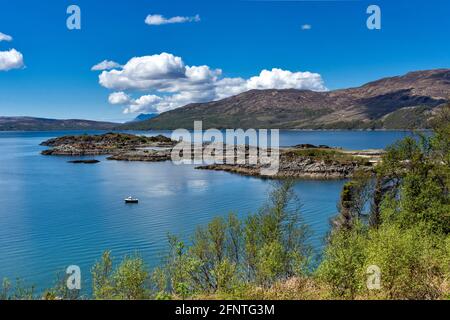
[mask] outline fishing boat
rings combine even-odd
[[[140,201],[136,198],[134,198],[130,196],[130,197],[124,199],[125,203],[137,203]]]

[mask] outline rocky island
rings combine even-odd
[[[250,176],[273,178],[318,179],[338,179],[351,178],[356,171],[373,171],[373,165],[380,161],[383,150],[348,151],[323,145],[317,146],[306,144],[302,144],[292,147],[280,149],[279,158],[279,169],[277,174],[273,176],[262,176],[261,169],[265,166],[258,161],[254,162],[249,161],[250,157],[259,156],[260,149],[254,147],[246,146],[238,146],[234,148],[235,153],[240,152],[245,153],[246,163],[237,165],[235,161],[229,161],[225,156],[225,163],[221,163],[197,166],[195,169],[223,171]],[[51,147],[41,153],[45,155],[81,156],[94,155],[108,155],[107,160],[128,161],[140,161],[155,162],[171,160],[171,153],[177,142],[161,135],[150,137],[121,133],[108,133],[101,135],[65,136],[44,141],[41,145]],[[211,144],[204,144],[201,148],[202,153]],[[226,146],[222,145],[224,151]]]
[[[76,160],[68,161],[68,163],[77,164],[95,164],[100,162],[99,160],[93,159],[89,159],[87,160]]]
[[[383,151],[379,150],[355,151],[346,151],[339,149],[331,148],[327,146],[302,145],[296,147],[280,149],[279,168],[277,174],[270,176],[261,176],[261,170],[264,165],[259,164],[255,165],[247,164],[216,164],[196,167],[199,169],[224,171],[249,176],[254,176],[279,179],[287,178],[300,179],[340,179],[351,178],[356,171],[372,171],[374,165],[379,161]]]
[[[50,139],[41,143],[42,146],[47,146],[52,148],[42,151],[42,155],[86,156],[87,155],[112,155],[148,148],[170,148],[174,146],[176,142],[164,136],[160,135],[151,137],[134,135],[123,133],[108,133],[100,135],[90,135],[66,136]]]

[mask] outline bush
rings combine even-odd
[[[292,190],[293,184],[289,182],[285,182],[275,189],[271,196],[269,203],[258,213],[250,216],[244,221],[239,221],[235,215],[231,214],[226,218],[218,217],[214,219],[205,227],[198,228],[192,240],[192,244],[188,246],[174,237],[170,237],[170,251],[165,263],[157,272],[158,292],[163,292],[173,297],[185,298],[197,295],[219,295],[223,297],[237,297],[249,287],[256,285],[268,287],[276,282],[304,273],[308,266],[310,251],[306,242],[308,235],[308,231],[301,221]]]
[[[440,239],[423,233],[420,228],[402,229],[396,225],[391,225],[387,224],[378,229],[369,230],[369,237],[365,251],[365,261],[363,266],[375,265],[379,267],[381,272],[381,290],[366,291],[367,296],[371,297],[387,299],[435,299],[441,297],[440,287],[441,283],[436,283],[436,279],[443,279],[443,271],[434,257],[437,257],[439,253],[435,248],[440,246]]]
[[[93,287],[93,295],[95,299],[107,299],[136,300],[148,299],[150,296],[148,280],[149,276],[144,262],[142,258],[138,256],[130,257],[125,257],[114,271],[112,267],[113,265],[110,252],[106,251],[103,255],[101,260],[95,264],[92,269]]]
[[[354,299],[362,290],[365,283],[365,276],[364,263],[366,259],[367,232],[366,228],[356,219],[351,229],[342,229],[332,233],[327,246],[324,251],[323,259],[316,272],[316,276],[319,282],[327,287],[328,292],[327,297],[331,298],[348,299]]]

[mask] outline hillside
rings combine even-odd
[[[154,118],[158,116],[158,114],[156,113],[150,113],[146,114],[139,114],[136,118],[129,122],[136,122],[148,120]]]
[[[408,129],[428,127],[428,121],[433,115],[438,107],[450,102],[450,69],[437,69],[433,70],[412,72],[402,76],[386,78],[366,84],[360,87],[324,92],[291,89],[281,90],[253,90],[218,101],[191,104],[162,114],[155,118],[140,122],[126,124],[120,129],[163,129],[192,128],[194,120],[202,120],[205,128],[264,128],[299,129]]]
[[[101,122],[86,120],[70,119],[72,120],[61,120],[41,118],[25,117],[0,117],[0,131],[46,131],[69,130],[110,130],[118,126],[118,123]]]

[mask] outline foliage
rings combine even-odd
[[[370,230],[366,248],[365,249],[365,261],[364,266],[376,265],[381,269],[382,289],[379,291],[375,291],[366,290],[369,297],[373,296],[384,299],[435,299],[441,297],[440,287],[443,282],[439,279],[444,279],[444,274],[441,263],[436,257],[440,255],[436,247],[440,247],[440,239],[423,233],[420,228],[414,228],[403,230],[396,225],[385,224],[381,228]]]
[[[340,200],[338,207],[339,214],[334,218],[333,223],[334,230],[345,229],[351,229],[355,221],[368,214],[364,212],[364,211],[370,202],[375,202],[371,200],[375,195],[375,186],[371,173],[365,172],[356,172],[352,180],[344,184],[343,188],[341,192]],[[372,207],[375,204],[371,203]]]
[[[367,229],[357,220],[353,222],[352,228],[346,229],[341,229],[333,232],[323,255],[323,260],[316,272],[317,280],[327,286],[329,298],[350,299],[354,299],[361,290],[364,283],[364,272],[363,267],[365,259],[365,248],[367,244]]]
[[[323,148],[308,148],[304,149],[300,149],[289,151],[287,154],[288,157],[304,157],[311,158],[315,160],[323,161],[326,163],[332,163],[334,162],[343,163],[343,164],[356,162],[362,165],[370,165],[370,162],[363,158],[349,154],[337,149]]]
[[[57,273],[56,281],[54,287],[45,291],[43,295],[43,299],[48,300],[77,300],[82,298],[80,294],[81,290],[74,289],[70,290],[67,286],[67,282],[69,275],[64,272]]]
[[[170,237],[170,252],[164,266],[156,270],[158,286],[157,292],[174,297],[185,298],[198,294],[237,296],[251,284],[268,287],[277,281],[304,273],[309,261],[310,249],[306,242],[309,233],[301,221],[294,197],[292,182],[286,182],[278,187],[271,195],[269,203],[256,214],[249,216],[245,221],[241,221],[232,213],[226,218],[218,217],[214,219],[205,227],[198,228],[193,237],[191,245],[187,246],[181,241],[174,237]]]
[[[375,224],[367,224],[355,214],[354,204],[355,196],[361,196],[357,181],[349,182],[344,188],[341,200],[341,210],[340,219],[347,228],[339,228],[331,234],[322,262],[317,271],[317,279],[324,285],[328,287],[330,296],[341,298],[410,299],[435,299],[447,297],[449,293],[448,280],[450,275],[449,270],[450,215],[449,176],[450,137],[449,106],[436,119],[433,135],[418,134],[414,137],[409,137],[397,142],[388,148],[381,164],[377,167],[376,186],[372,197],[379,215]],[[381,272],[381,288],[377,290],[369,290],[364,284],[366,268],[373,265],[377,266]]]
[[[34,286],[29,287],[24,285],[24,284],[20,279],[16,279],[14,286],[10,280],[5,278],[2,282],[0,293],[0,300],[31,300],[35,298],[35,290]]]
[[[93,297],[96,299],[115,299],[132,300],[147,299],[149,296],[148,283],[149,275],[144,262],[140,256],[125,257],[121,263],[114,270],[111,253],[107,251],[103,255],[101,260],[95,264],[92,269],[93,287]]]

